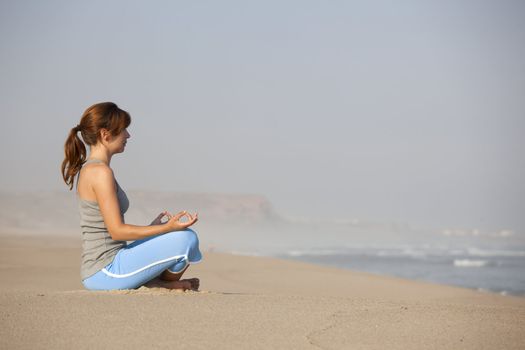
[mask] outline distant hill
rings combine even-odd
[[[130,202],[130,207],[126,215],[126,222],[141,225],[146,225],[162,211],[167,210],[173,213],[183,210],[198,212],[201,219],[209,225],[233,225],[237,226],[252,225],[259,225],[269,222],[280,222],[284,221],[274,211],[271,204],[265,197],[256,195],[210,194],[202,193],[181,193],[133,191],[126,191]],[[78,204],[74,193],[60,192],[42,192],[18,193],[0,192],[0,228],[5,229],[28,229],[61,230],[79,228]]]

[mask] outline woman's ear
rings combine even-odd
[[[100,133],[100,137],[103,142],[109,142],[110,140],[111,134],[107,129],[103,128],[101,128],[99,132]]]

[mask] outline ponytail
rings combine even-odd
[[[77,126],[71,129],[67,139],[64,146],[65,158],[62,163],[61,167],[62,173],[63,178],[65,182],[70,188],[72,190],[74,183],[75,176],[78,174],[83,164],[86,160],[86,148],[84,144],[77,134],[80,129],[80,125]]]

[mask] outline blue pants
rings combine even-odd
[[[198,238],[195,232],[189,228],[182,231],[176,231],[135,241],[118,251],[112,262],[102,269],[82,282],[87,289],[96,290],[135,289],[158,276],[166,269],[175,273],[182,271],[189,264],[199,262],[202,258],[198,245]]]

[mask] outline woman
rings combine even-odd
[[[199,279],[180,279],[190,264],[199,262],[201,258],[196,233],[189,228],[198,220],[197,213],[193,215],[185,211],[173,215],[166,211],[159,214],[148,227],[132,225],[124,223],[124,215],[129,205],[128,198],[115,179],[110,164],[113,155],[123,152],[130,135],[127,130],[131,120],[130,115],[111,102],[94,104],[85,111],[78,125],[71,130],[65,144],[65,157],[61,169],[65,183],[72,189],[77,174],[77,197],[79,205],[83,247],[81,271],[82,284],[89,290],[135,289],[143,285],[163,287],[173,289],[185,289],[199,290]],[[87,159],[84,143],[90,146],[90,153]],[[135,241],[129,245],[125,241]],[[83,141],[78,136],[80,131]]]

